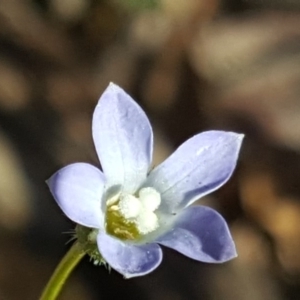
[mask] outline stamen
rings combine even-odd
[[[156,210],[159,206],[161,202],[161,198],[160,193],[157,192],[154,188],[148,187],[146,188],[142,188],[139,192],[139,197],[141,202],[145,209],[152,212]]]
[[[106,205],[109,206],[110,206],[118,202],[120,196],[120,192],[117,193],[113,196],[109,198],[106,202]]]
[[[138,240],[141,236],[149,233],[155,230],[159,227],[159,222],[155,211],[159,206],[161,202],[161,195],[153,188],[147,187],[141,189],[138,194],[139,198],[130,194],[123,194],[119,193],[107,200],[106,219],[106,232],[122,240]]]
[[[122,195],[120,198],[119,204],[118,205],[120,210],[120,214],[125,218],[128,219],[137,217],[139,215],[141,208],[141,203],[138,198],[137,198],[132,195],[126,194],[128,195]]]
[[[158,228],[159,222],[158,224],[158,219],[155,213],[152,212],[148,210],[143,210],[136,219],[136,221],[135,221],[138,231],[142,234],[146,234],[153,231],[157,228]]]

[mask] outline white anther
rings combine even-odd
[[[138,231],[142,234],[146,234],[155,230],[159,226],[158,219],[155,213],[152,212],[148,210],[142,210],[138,217],[137,217],[135,221]]]
[[[159,206],[161,202],[161,197],[159,193],[153,188],[149,187],[145,187],[147,188],[142,188],[139,192],[139,197],[142,204],[145,209],[152,212],[156,210]]]
[[[138,198],[128,194],[129,195],[121,195],[120,200],[118,205],[120,210],[121,215],[127,219],[130,218],[134,218],[138,216],[140,212],[141,208],[141,204]]]
[[[119,206],[117,205],[113,205],[108,208],[112,211],[118,211],[119,210]]]
[[[120,192],[116,194],[111,197],[106,201],[106,205],[109,206],[113,205],[114,204],[118,201],[120,196]]]

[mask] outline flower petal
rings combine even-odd
[[[166,160],[152,171],[144,185],[153,187],[160,192],[163,200],[159,210],[165,212],[175,212],[189,205],[199,198],[215,190],[224,184],[230,177],[235,167],[243,136],[243,135],[230,132],[216,131],[206,131],[191,138],[184,143]]]
[[[153,137],[151,126],[145,114],[136,102],[117,85],[111,83],[102,95],[95,110],[93,118],[93,136],[96,149],[105,175],[109,186],[118,185],[122,185],[127,193],[134,193],[145,179],[152,159]]]
[[[104,224],[104,217],[101,208],[101,201],[103,193],[104,183],[104,175],[98,168],[86,163],[76,163],[67,166],[55,173],[47,182],[48,186],[56,201],[65,214],[73,221],[84,226],[95,228],[103,228]]]
[[[177,218],[171,230],[156,240],[156,242],[173,249],[193,259],[204,262],[215,263],[219,263],[227,261],[237,256],[235,246],[226,223],[222,216],[214,210],[203,206],[193,206],[183,210]]]
[[[127,244],[108,235],[104,232],[99,232],[97,240],[99,251],[103,257],[111,267],[121,274],[126,278],[130,278],[145,275],[151,272],[158,267],[161,262],[162,258],[162,251],[159,245],[155,244],[146,244],[137,246],[133,245]]]

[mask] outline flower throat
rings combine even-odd
[[[158,207],[159,207],[161,200],[160,194],[154,189],[150,187],[142,188],[138,193],[139,198],[129,194],[120,193],[107,200],[106,219],[106,229],[107,233],[116,237],[122,240],[138,240],[144,235],[153,231],[158,228],[159,224],[157,216],[155,212]]]

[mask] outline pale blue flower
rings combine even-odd
[[[51,191],[59,206],[68,217],[75,222],[86,227],[95,228],[96,238],[99,251],[109,265],[127,278],[145,275],[152,271],[162,262],[162,251],[159,244],[173,249],[193,259],[204,262],[217,263],[224,262],[236,257],[235,246],[226,223],[219,213],[210,208],[198,205],[190,206],[198,199],[216,190],[229,179],[235,167],[243,136],[232,132],[216,131],[207,131],[194,136],[181,145],[168,159],[150,171],[152,158],[153,136],[151,126],[143,110],[119,87],[111,83],[101,97],[96,107],[93,117],[92,132],[96,150],[102,166],[102,170],[87,163],[76,163],[66,166],[51,177],[48,182]]]

